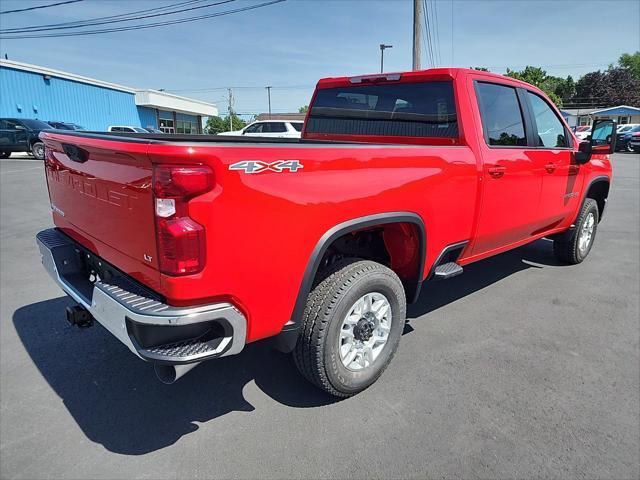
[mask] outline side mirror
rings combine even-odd
[[[15,130],[18,130],[22,131],[26,130],[24,126],[20,125],[15,125]]]
[[[592,132],[587,141],[581,142],[575,156],[576,163],[580,164],[584,164],[588,162],[593,154],[612,154],[615,150],[616,134],[615,136],[616,124],[611,120],[596,120],[593,125]]]

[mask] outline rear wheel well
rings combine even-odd
[[[604,180],[598,180],[594,182],[590,185],[585,197],[594,199],[597,202],[598,206],[599,219],[601,220],[605,209],[606,201],[608,196],[610,185],[608,180],[602,179]]]
[[[346,258],[357,258],[374,261],[388,267],[396,273],[403,283],[407,299],[411,301],[416,297],[418,287],[422,279],[423,248],[422,233],[416,224],[405,222],[396,222],[367,227],[349,232],[333,240],[326,250],[321,260],[313,284],[319,283],[331,269],[332,265]]]

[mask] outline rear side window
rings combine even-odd
[[[562,123],[544,99],[531,92],[527,91],[527,95],[532,108],[535,119],[537,131],[538,144],[547,148],[568,147],[566,132]]]
[[[404,136],[415,137],[445,137],[454,138],[458,136],[458,124],[452,83],[444,81],[417,83],[347,86],[335,88],[318,90],[307,121],[306,132],[317,133],[353,135]]]
[[[287,132],[287,129],[284,123],[280,122],[270,122],[265,124],[264,123],[263,132],[274,133],[278,133]]]
[[[515,88],[496,84],[479,82],[475,85],[487,144],[493,146],[527,146],[522,112]]]

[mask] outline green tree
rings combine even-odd
[[[621,67],[630,70],[633,75],[638,79],[640,79],[640,51],[636,51],[635,53],[631,54],[626,53],[622,54],[619,58],[618,63]]]
[[[545,70],[539,67],[526,66],[524,70],[518,71],[507,69],[506,76],[526,82],[538,87],[547,94],[552,101],[559,107],[562,107],[562,100],[555,90],[559,83],[558,80],[564,80],[557,77],[548,76]]]
[[[310,106],[306,105],[299,108],[299,113],[307,113],[309,107]]]
[[[230,123],[229,116],[223,117],[209,117],[206,124],[206,132],[211,135],[218,134],[223,132],[230,131]],[[233,130],[240,130],[248,124],[234,113],[232,114],[233,126]]]
[[[586,73],[576,84],[576,96],[580,101],[580,103],[588,103],[594,105],[610,106],[621,105],[629,105],[633,106],[640,105],[640,78],[636,77],[629,68],[610,68],[604,72],[600,71]]]

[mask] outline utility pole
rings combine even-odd
[[[414,0],[413,17],[413,56],[412,54],[413,62],[413,70],[421,70],[421,41],[423,18],[424,13],[423,8],[422,0]]]
[[[230,88],[228,88],[228,109],[230,125],[230,131],[233,131],[233,114],[232,110],[233,106],[233,90]]]
[[[384,67],[384,50],[388,48],[393,48],[393,45],[390,45],[380,44],[381,58],[381,62],[380,73],[383,73]]]
[[[269,119],[271,119],[271,86],[266,86],[265,88],[267,89],[268,95],[268,109]]]

